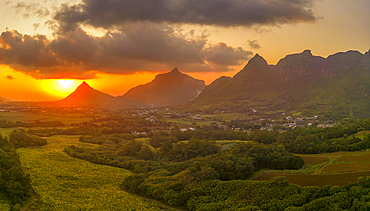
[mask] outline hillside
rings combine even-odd
[[[300,111],[310,114],[312,113],[335,117],[370,117],[370,52],[363,54],[356,51],[340,52],[325,58],[312,55],[311,51],[306,50],[301,53],[289,55],[282,59],[275,65],[268,65],[264,58],[257,54],[248,63],[245,67],[232,78],[221,77],[205,88],[203,92],[193,101],[182,108],[191,109],[198,109],[208,112],[213,112],[219,110],[231,110],[243,112],[247,112],[254,108],[258,108],[261,112],[286,111]]]
[[[205,85],[204,81],[195,79],[188,75],[181,73],[176,67],[170,72],[166,73],[157,75],[154,80],[146,84],[135,87],[131,89],[125,94],[121,98],[128,99],[147,104],[151,106],[157,107],[162,106],[166,106],[186,103],[198,96],[202,91],[204,89]]]

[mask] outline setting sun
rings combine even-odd
[[[63,80],[58,80],[59,85],[64,88],[71,88],[74,84],[75,82],[72,80],[67,80],[61,79]]]
[[[62,79],[60,80],[51,79],[47,80],[44,80],[40,81],[42,85],[44,91],[46,91],[49,95],[49,99],[54,100],[59,100],[67,96],[73,92],[78,86],[81,82],[77,80],[66,80]]]

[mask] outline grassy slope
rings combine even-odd
[[[123,169],[89,163],[89,162],[69,157],[62,151],[65,147],[70,145],[90,147],[96,147],[91,144],[82,143],[78,141],[78,136],[55,136],[49,138],[46,146],[35,148],[23,148],[18,150],[22,164],[27,173],[31,175],[31,183],[34,189],[41,199],[33,202],[27,210],[126,210],[160,210],[164,208],[153,202],[149,202],[120,190],[120,184],[124,177],[131,173]]]

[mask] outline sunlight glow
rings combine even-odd
[[[66,88],[70,88],[74,85],[74,81],[72,80],[67,80],[61,79],[63,80],[58,80],[58,84],[59,83],[61,87]]]
[[[72,80],[68,79],[66,80],[62,79],[58,80],[52,79],[47,79],[39,81],[39,83],[41,82],[43,89],[49,96],[48,99],[51,100],[60,100],[65,97],[66,97],[74,91],[78,86],[81,82],[77,80]]]

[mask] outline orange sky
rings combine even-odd
[[[142,24],[139,19],[129,23],[103,21],[99,17],[89,16],[91,25],[78,24],[79,29],[87,33],[61,31],[62,24],[76,24],[68,19],[56,18],[55,14],[60,11],[61,4],[68,2],[70,6],[82,2],[82,0],[43,0],[27,1],[16,0],[12,1],[0,1],[0,33],[16,29],[18,36],[22,36],[22,48],[17,49],[10,41],[0,41],[0,96],[11,100],[36,101],[59,100],[71,93],[84,80],[74,80],[68,85],[63,85],[60,81],[64,75],[72,75],[76,72],[76,78],[94,78],[85,80],[89,85],[98,90],[114,96],[121,95],[133,87],[150,82],[157,74],[170,71],[177,66],[180,71],[198,79],[202,79],[208,84],[221,76],[232,76],[242,69],[249,59],[257,53],[266,59],[269,64],[275,64],[287,54],[298,53],[309,48],[314,55],[326,57],[339,51],[357,50],[364,54],[370,47],[370,12],[370,1],[366,0],[311,0],[290,2],[279,0],[267,0],[260,8],[262,13],[277,15],[287,13],[285,17],[277,18],[274,24],[260,17],[250,16],[240,19],[232,14],[224,14],[230,16],[219,20],[211,14],[200,14],[204,17],[210,17],[210,23],[200,23],[195,14],[194,19],[169,24],[167,20],[160,24],[145,20]],[[100,50],[95,57],[86,57],[91,51],[91,45],[96,45],[94,49]],[[270,3],[276,5],[282,4],[281,11],[271,11],[275,7],[268,7]],[[32,50],[41,47],[46,47],[36,58]],[[82,44],[76,49],[68,49],[68,43]],[[292,8],[297,10],[294,17],[288,13]],[[285,4],[292,4],[290,10],[285,10]],[[107,51],[100,49],[113,43]],[[154,13],[152,17],[167,18],[159,15]],[[1,52],[11,49],[15,50],[6,54]],[[94,70],[96,75],[90,74],[89,70]],[[58,79],[35,79],[44,77]],[[58,29],[51,24],[60,24]],[[241,1],[229,0],[237,4]],[[141,8],[135,8],[139,13]],[[258,4],[257,0],[250,1]],[[310,20],[314,16],[316,21]],[[54,36],[59,33],[59,37]]]
[[[23,101],[50,101],[62,99],[70,94],[84,81],[85,81],[93,88],[105,93],[115,96],[122,95],[132,88],[139,85],[147,83],[153,80],[157,74],[162,72],[142,72],[129,75],[107,74],[99,74],[96,79],[78,80],[71,80],[70,86],[63,86],[60,81],[60,79],[35,79],[30,76],[24,74],[13,70],[9,67],[0,65],[0,96],[10,100]],[[214,80],[224,75],[229,76],[233,76],[237,72],[226,72],[224,73],[190,73],[190,75],[195,78],[200,78],[205,81],[207,85],[211,83]],[[11,76],[15,79],[8,79],[7,76]]]

